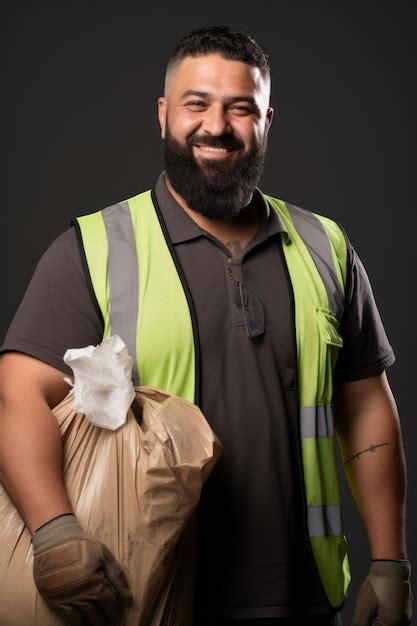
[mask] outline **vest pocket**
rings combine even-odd
[[[343,347],[343,340],[338,331],[339,321],[329,309],[316,307],[316,313],[321,339],[327,344],[339,348]]]
[[[343,340],[338,329],[339,325],[339,321],[329,309],[315,306],[319,337],[319,381],[317,398],[319,402],[330,403],[332,399],[333,386],[332,381],[333,370],[339,354],[339,349],[343,347]]]

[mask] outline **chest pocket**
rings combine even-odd
[[[329,345],[339,348],[343,347],[343,340],[338,330],[339,322],[332,312],[328,309],[316,307],[316,314],[319,327],[319,331],[322,341]]]
[[[332,389],[331,381],[333,370],[336,364],[339,354],[339,350],[343,347],[343,339],[338,330],[340,322],[330,310],[325,308],[316,307],[316,317],[319,333],[319,358],[320,362],[319,367],[320,372],[318,390],[318,401],[325,403],[331,402],[331,397],[327,397]]]

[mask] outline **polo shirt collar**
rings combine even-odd
[[[175,244],[187,241],[198,237],[205,236],[206,232],[201,228],[194,221],[178,203],[169,190],[165,181],[166,173],[162,172],[158,178],[155,188],[155,192],[156,198],[164,218],[172,243]],[[264,209],[264,214],[258,232],[262,234],[265,239],[277,233],[285,233],[287,241],[289,240],[289,234],[279,215],[272,209],[259,188],[256,187],[252,201],[258,201],[262,202]]]

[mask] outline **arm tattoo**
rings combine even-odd
[[[227,246],[232,249],[234,256],[239,256],[243,251],[243,249],[239,240],[229,240],[231,241],[227,241]]]
[[[361,454],[365,453],[369,451],[373,453],[376,449],[377,448],[388,445],[390,443],[387,442],[374,445],[371,442],[370,447],[355,454],[351,457],[349,458],[345,461],[345,465],[347,464],[351,465],[351,461],[355,458],[359,460]]]

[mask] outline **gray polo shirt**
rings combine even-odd
[[[288,236],[280,219],[257,189],[253,199],[263,209],[263,220],[258,230],[239,256],[234,257],[226,246],[195,223],[177,203],[168,191],[162,173],[156,185],[156,198],[191,294],[195,309],[201,355],[201,388],[200,407],[223,444],[223,454],[204,487],[197,512],[197,542],[196,621],[201,625],[206,617],[218,615],[231,618],[284,617],[332,613],[316,570],[304,529],[303,508],[294,381],[296,352],[294,342],[292,293],[281,244],[282,238]],[[72,371],[61,360],[66,349],[101,342],[103,329],[89,294],[74,230],[70,228],[58,237],[42,257],[4,340],[1,351],[16,350],[32,355],[68,374]],[[380,373],[394,362],[394,356],[383,327],[366,273],[355,251],[349,243],[349,275],[346,306],[340,329],[344,342],[335,373],[335,380],[351,381]],[[265,333],[253,339],[247,337],[237,285],[226,271],[231,267],[237,278],[260,298],[265,312]]]

